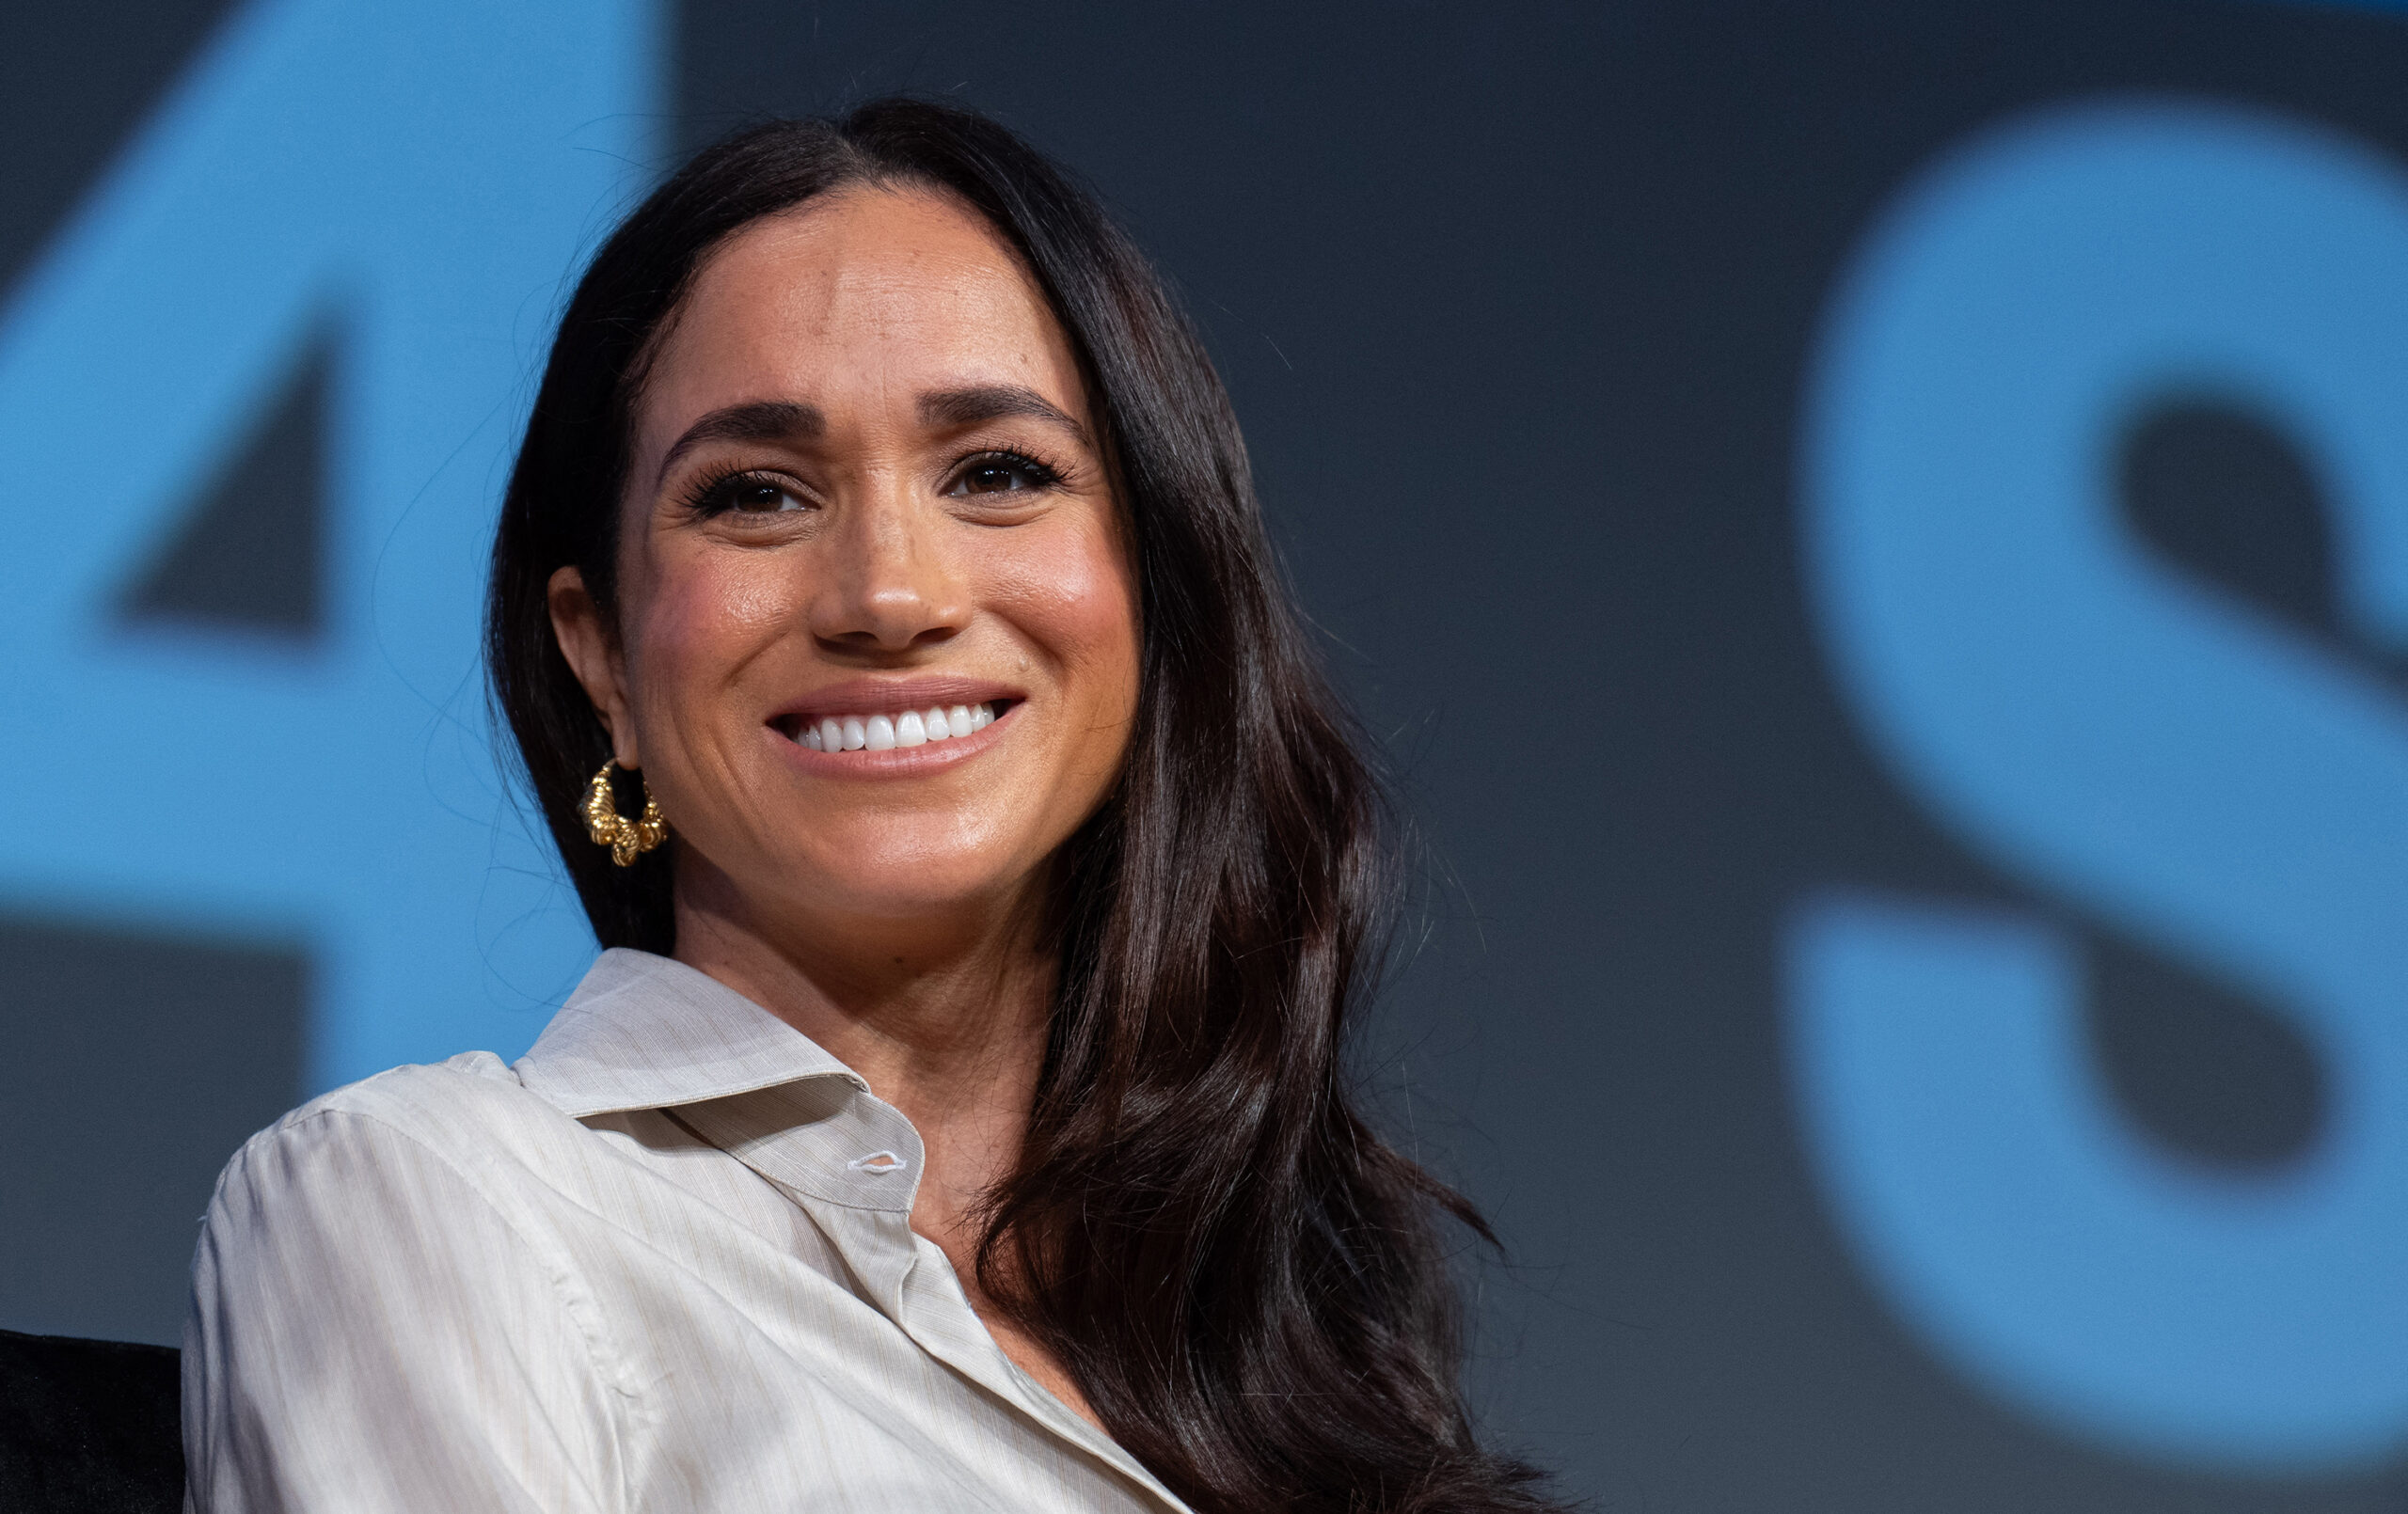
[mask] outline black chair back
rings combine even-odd
[[[0,1332],[0,1509],[12,1514],[180,1514],[183,1491],[178,1351],[153,1346]]]

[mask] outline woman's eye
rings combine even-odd
[[[1032,460],[1006,456],[996,456],[974,461],[961,471],[951,493],[961,495],[1039,490],[1050,486],[1058,480],[1053,470]]]
[[[706,507],[711,513],[724,513],[755,517],[808,509],[808,505],[793,487],[775,479],[739,476],[723,481],[709,491]]]

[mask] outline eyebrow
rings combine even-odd
[[[1020,417],[1045,420],[1068,432],[1082,447],[1093,447],[1085,426],[1031,388],[1015,385],[976,386],[926,393],[919,399],[917,408],[922,423],[933,426],[965,427],[1001,418]]]
[[[679,459],[701,445],[715,441],[788,441],[815,439],[826,431],[825,416],[816,406],[791,402],[754,402],[724,407],[705,414],[678,437],[665,454],[656,478],[656,488]]]
[[[689,427],[666,451],[656,476],[657,488],[681,458],[703,445],[717,441],[785,442],[816,439],[828,429],[824,414],[816,406],[799,402],[764,401],[736,404],[708,412]],[[1006,418],[1023,417],[1047,421],[1069,433],[1083,447],[1093,447],[1085,426],[1028,386],[992,384],[933,391],[921,395],[916,409],[924,425],[960,428]]]

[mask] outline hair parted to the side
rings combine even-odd
[[[937,187],[972,205],[1027,262],[1085,370],[1096,423],[1130,527],[1142,596],[1140,713],[1116,792],[1069,844],[1057,872],[1058,986],[1036,1109],[1019,1169],[993,1197],[980,1280],[1058,1355],[1115,1438],[1198,1509],[1212,1511],[1528,1511],[1552,1507],[1530,1467],[1481,1447],[1459,1392],[1459,1308],[1439,1230],[1449,1218],[1487,1235],[1469,1205],[1375,1136],[1351,1102],[1342,1057],[1348,1021],[1376,977],[1395,874],[1380,788],[1352,742],[1275,573],[1235,417],[1198,339],[1145,258],[1066,174],[1001,126],[957,108],[886,99],[843,118],[757,125],[705,150],[645,201],[601,248],[566,309],[504,500],[485,627],[491,677],[542,810],[603,944],[673,950],[670,844],[624,870],[586,841],[577,805],[610,746],[552,635],[546,591],[555,569],[578,566],[606,614],[613,613],[619,505],[646,355],[710,251],[737,228],[849,184]]]

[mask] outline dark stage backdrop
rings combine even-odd
[[[1606,1510],[2350,1511],[2408,1509],[2408,17],[2205,0],[1673,6],[780,4],[543,6],[443,65],[379,7],[112,3],[13,9],[0,60],[0,502],[10,544],[0,613],[0,724],[18,772],[0,799],[0,1326],[173,1341],[195,1218],[232,1146],[303,1095],[394,1061],[527,1045],[590,944],[496,797],[464,657],[478,542],[562,270],[650,172],[733,124],[908,88],[990,110],[1090,176],[1184,291],[1230,384],[1295,584],[1418,820],[1427,864],[1365,1068],[1398,1135],[1496,1216],[1506,1255],[1464,1258],[1480,1309],[1474,1387],[1484,1420]],[[373,120],[347,170],[281,103],[309,90]]]

